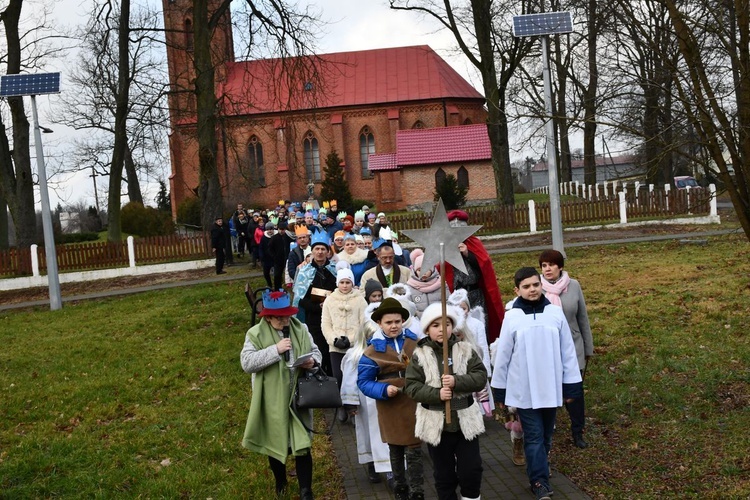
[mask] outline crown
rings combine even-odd
[[[355,221],[357,220],[361,220],[364,221],[366,218],[364,211],[360,210],[355,212],[354,217]]]
[[[330,206],[337,206],[337,200],[333,199],[334,200],[330,200]]]
[[[330,248],[330,243],[328,235],[325,231],[318,231],[312,234],[311,241],[311,248],[318,244],[323,244],[329,248]]]
[[[348,214],[344,211],[338,213],[337,218],[338,220],[343,221],[343,220]]]
[[[330,208],[330,205],[328,201],[323,201],[323,208],[327,209]]]
[[[295,226],[295,233],[297,237],[309,235],[309,231],[306,225],[302,224]]]

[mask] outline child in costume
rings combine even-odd
[[[407,367],[405,393],[417,402],[415,435],[426,442],[433,462],[435,486],[439,499],[455,499],[458,485],[463,499],[479,499],[482,476],[482,464],[478,436],[484,432],[485,428],[479,402],[474,400],[472,393],[483,389],[487,382],[487,373],[479,356],[468,342],[459,341],[453,333],[453,327],[458,321],[460,312],[450,305],[447,310],[446,327],[443,332],[442,304],[434,303],[427,307],[421,315],[421,329],[428,336],[419,341],[411,362]],[[448,345],[450,350],[450,374],[443,371],[443,335],[449,335]],[[446,422],[445,401],[450,401],[450,423]]]

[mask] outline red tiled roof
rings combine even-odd
[[[397,162],[397,153],[385,153],[383,154],[373,154],[369,155],[368,168],[371,171],[378,171],[395,170],[399,169]]]
[[[397,162],[399,167],[411,165],[419,165],[482,160],[491,159],[491,150],[486,124],[476,124],[459,126],[422,129],[401,130],[397,131]]]
[[[286,59],[270,59],[227,63],[227,80],[217,87],[217,93],[224,96],[225,115],[255,114],[334,107],[355,106],[448,98],[484,100],[483,96],[427,45],[328,54]],[[319,80],[309,77],[311,64],[317,65],[321,76]],[[290,67],[304,68],[296,71],[302,75],[295,79],[288,77],[296,72]]]

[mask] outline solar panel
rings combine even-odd
[[[524,37],[568,33],[573,32],[572,21],[572,16],[571,12],[549,12],[547,13],[542,13],[513,16],[513,33],[515,37]]]
[[[60,72],[55,73],[27,74],[17,74],[0,76],[0,96],[6,97],[51,94],[60,92]]]

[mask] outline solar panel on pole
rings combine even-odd
[[[524,37],[557,34],[569,33],[573,31],[571,12],[549,12],[545,13],[541,13],[513,16],[513,33],[515,37]]]
[[[60,72],[56,73],[28,74],[17,74],[0,76],[0,97],[15,97],[30,96],[33,119],[36,154],[42,213],[42,218],[50,299],[50,306],[52,310],[58,310],[62,308],[62,303],[50,205],[41,135],[41,127],[39,126],[36,102],[36,95],[60,93]]]
[[[51,94],[60,93],[60,72],[55,73],[27,74],[19,74],[5,75],[0,77],[0,96],[5,97]]]
[[[551,74],[549,66],[548,43],[548,35],[569,33],[573,31],[572,22],[572,14],[568,12],[548,12],[542,13],[513,16],[513,34],[517,37],[525,37],[540,36],[542,44],[543,72],[546,118],[547,162],[549,183],[551,228],[553,248],[565,255],[560,207],[559,185],[557,177],[557,169],[554,126],[552,122],[552,105]]]

